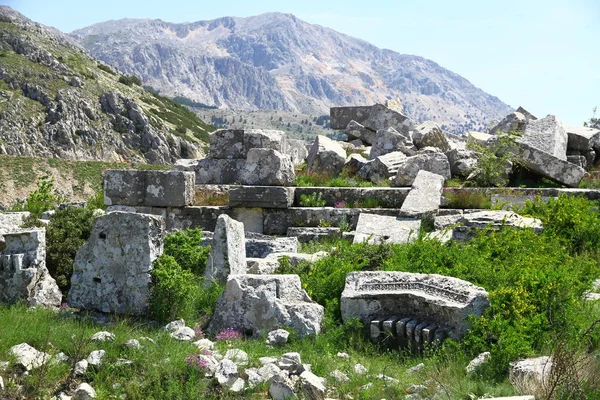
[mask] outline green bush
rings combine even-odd
[[[320,192],[312,192],[314,193],[306,194],[302,194],[300,197],[300,205],[303,207],[323,207],[326,205],[326,201],[322,197],[322,193]]]
[[[54,183],[54,178],[47,175],[42,175],[37,182],[37,187],[34,191],[30,192],[24,203],[17,203],[11,207],[11,211],[26,211],[30,212],[32,218],[39,219],[44,212],[53,209],[64,200],[62,196],[58,195],[55,190]]]
[[[518,162],[519,158],[516,149],[516,139],[520,134],[516,132],[511,132],[508,134],[494,136],[494,140],[485,146],[481,145],[473,145],[473,148],[480,153],[472,179],[464,183],[480,187],[493,186],[506,186],[509,181],[507,170],[510,170],[511,163]]]
[[[46,263],[51,276],[55,278],[59,287],[65,296],[70,288],[70,281],[73,270],[73,262],[77,251],[88,239],[92,232],[94,220],[94,210],[90,208],[71,207],[61,210],[57,210],[51,217],[46,229],[46,240],[47,244]]]
[[[181,268],[185,270],[190,271],[197,276],[203,276],[210,248],[207,246],[201,246],[202,242],[202,233],[201,229],[188,229],[181,231],[176,231],[166,236],[164,243],[164,254],[172,256]]]
[[[107,65],[98,63],[97,65],[99,69],[100,69],[112,75],[116,75],[116,72],[111,68]]]
[[[131,75],[129,76],[125,75],[121,75],[118,81],[123,84],[127,86],[138,85],[136,86],[141,86],[142,82],[141,81],[138,77]]]

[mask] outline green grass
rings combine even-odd
[[[364,180],[356,176],[350,176],[344,172],[334,178],[325,173],[316,173],[304,169],[296,172],[296,178],[295,180],[296,186],[303,187],[385,187],[389,186],[389,182],[384,181],[377,184],[370,181]]]

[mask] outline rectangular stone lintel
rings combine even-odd
[[[269,186],[235,186],[230,189],[229,196],[229,207],[264,208],[287,208],[291,207],[294,201],[294,192],[295,188],[291,187]]]

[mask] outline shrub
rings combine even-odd
[[[142,82],[141,81],[138,77],[131,75],[129,76],[125,75],[121,75],[118,81],[123,84],[127,86],[138,85],[136,86],[141,86]]]
[[[445,196],[449,201],[448,208],[459,209],[488,209],[492,208],[490,196],[480,192],[473,192],[466,190],[458,190],[460,191],[446,193]]]
[[[107,65],[103,64],[98,63],[100,64],[97,64],[98,68],[112,75],[116,75],[116,72],[111,68]]]
[[[12,206],[11,211],[26,211],[30,212],[32,218],[39,219],[44,212],[55,208],[63,200],[62,196],[58,195],[55,190],[54,183],[54,178],[47,175],[42,175],[37,182],[37,187],[34,191],[30,192],[24,203],[19,203]]]
[[[69,292],[71,276],[73,271],[73,261],[78,250],[88,239],[92,232],[94,219],[94,211],[90,208],[71,207],[61,210],[57,210],[48,223],[46,230],[47,251],[46,258],[46,263],[51,276],[55,278],[59,287],[65,296]]]
[[[190,271],[197,276],[203,276],[210,248],[207,246],[202,246],[202,233],[201,229],[185,229],[187,230],[177,231],[166,236],[164,242],[164,254],[172,256],[181,268],[185,270]]]
[[[516,151],[516,138],[519,134],[514,132],[504,135],[497,135],[492,142],[486,145],[473,145],[473,148],[480,153],[474,173],[472,178],[465,183],[481,187],[490,186],[506,186],[509,181],[507,172],[510,172],[512,163],[518,162],[519,157]]]
[[[303,207],[323,207],[326,205],[326,201],[322,197],[322,193],[320,192],[312,192],[314,193],[306,194],[302,194],[300,197],[300,205]]]

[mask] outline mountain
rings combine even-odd
[[[427,59],[378,48],[366,42],[321,26],[309,24],[290,14],[269,13],[247,18],[227,17],[209,21],[175,24],[160,20],[130,19],[104,22],[72,32],[70,36],[96,57],[128,73],[138,76],[147,84],[167,95],[184,97],[207,105],[246,111],[273,109],[320,115],[329,113],[329,106],[366,105],[391,99],[399,99],[408,115],[417,121],[434,120],[455,133],[486,128],[487,120],[503,118],[512,109],[498,99],[477,88],[464,78]]]
[[[204,123],[191,111],[170,99],[143,89],[136,78],[120,75],[107,65],[92,58],[71,38],[56,30],[31,21],[9,7],[0,5],[0,154],[89,160],[170,163],[179,158],[202,157],[211,127]]]

